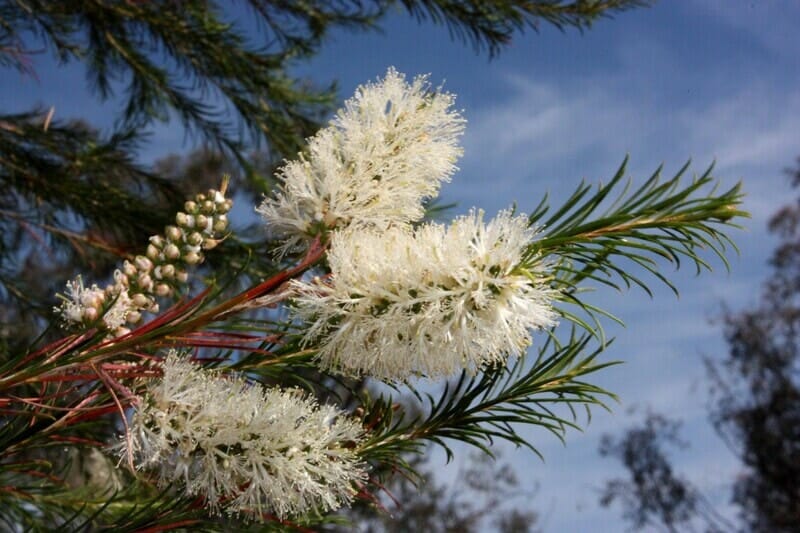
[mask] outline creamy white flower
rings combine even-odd
[[[129,441],[121,445],[123,457],[132,452],[138,468],[156,467],[161,485],[180,483],[189,495],[203,495],[214,513],[223,507],[230,513],[273,513],[281,519],[313,510],[333,510],[350,501],[354,493],[353,483],[366,477],[354,449],[363,432],[360,424],[331,406],[320,406],[297,390],[265,389],[238,379],[229,379],[201,368],[173,351],[163,364],[163,378],[151,383],[136,409],[131,422]]]
[[[452,108],[454,96],[441,92],[432,92],[426,77],[418,77],[410,84],[393,69],[389,69],[384,79],[359,87],[354,97],[348,100],[329,125],[308,140],[308,154],[286,163],[279,172],[279,187],[274,197],[265,199],[257,209],[275,235],[287,239],[283,249],[289,250],[321,231],[350,224],[366,224],[382,228],[392,223],[417,221],[424,216],[423,201],[438,194],[442,181],[448,181],[456,169],[455,163],[462,152],[458,144],[466,121]]]
[[[489,364],[504,362],[509,355],[519,355],[531,342],[531,330],[551,327],[555,322],[555,314],[550,304],[556,292],[547,286],[544,267],[524,270],[520,265],[523,252],[536,236],[524,217],[505,212],[487,223],[482,222],[483,213],[479,211],[457,219],[449,227],[429,223],[415,230],[405,227],[392,227],[385,231],[354,229],[335,232],[328,255],[331,274],[329,281],[295,282],[298,293],[295,314],[310,324],[303,342],[320,344],[319,358],[323,366],[348,374],[373,376],[382,379],[397,380],[420,374],[432,377],[448,376],[462,369],[473,372]]]
[[[59,307],[55,307],[54,311],[60,314],[65,324],[70,325],[93,323],[100,319],[106,328],[113,330],[125,323],[128,313],[133,309],[126,290],[122,288],[115,294],[109,294],[95,284],[85,287],[80,275],[66,284],[66,295],[62,296],[62,302]]]
[[[119,286],[114,286],[113,289],[117,293],[112,293],[110,297],[114,301],[111,305],[105,312],[103,316],[103,321],[107,328],[112,331],[123,326],[128,320],[131,313],[138,312],[139,309],[131,299],[126,288]]]

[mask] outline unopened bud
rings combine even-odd
[[[83,311],[83,318],[88,321],[91,322],[95,321],[98,317],[98,310],[93,307],[86,307]]]
[[[152,244],[148,244],[147,248],[146,249],[146,256],[150,259],[154,261],[158,259],[160,252],[158,248]]]
[[[129,311],[126,316],[126,321],[131,324],[136,324],[141,321],[142,317],[141,313],[137,311]]]
[[[175,274],[175,268],[174,266],[170,264],[166,264],[161,267],[161,274],[164,279],[171,279]]]
[[[172,290],[169,285],[164,283],[160,283],[155,286],[154,292],[159,296],[163,297],[171,295]]]
[[[163,247],[165,243],[163,238],[159,235],[154,235],[149,238],[150,243],[160,249],[163,248]]]
[[[113,331],[113,335],[116,337],[121,337],[130,334],[131,330],[128,328],[120,326]]]
[[[150,305],[147,309],[149,312],[154,313],[158,313],[159,311],[159,305],[153,300]]]
[[[196,226],[195,226],[199,231],[205,230],[208,225],[210,218],[205,215],[201,214],[196,216]]]
[[[122,267],[121,271],[116,271],[129,276],[132,276],[136,274],[136,269],[134,265],[129,261],[125,260]]]
[[[147,307],[150,302],[149,298],[143,294],[137,293],[132,296],[131,299],[134,305],[138,308],[143,309]]]
[[[183,232],[178,227],[174,226],[167,226],[165,230],[165,234],[168,239],[173,242],[177,242],[181,240],[183,236]]]
[[[222,241],[209,238],[206,238],[203,242],[203,246],[202,244],[203,249],[208,250],[214,249],[214,248]]]
[[[202,205],[201,210],[202,208],[202,213],[206,215],[212,215],[215,211],[215,206],[214,202],[210,200],[206,200]]]
[[[121,285],[125,287],[129,286],[129,276],[117,270],[114,275],[115,280],[116,284]],[[109,287],[109,288],[113,290],[113,287]],[[136,272],[134,268],[134,274]]]
[[[221,214],[216,217],[213,225],[213,229],[215,232],[222,233],[227,229],[228,225],[228,218],[225,214]]]
[[[200,193],[201,194],[197,194],[195,197],[196,202],[200,203],[204,202],[207,198],[206,197],[204,194]]]
[[[140,275],[137,279],[137,283],[141,289],[147,292],[151,292],[153,287],[153,283],[152,279],[149,274],[144,274]]]
[[[178,282],[181,283],[186,283],[188,280],[188,272],[184,270],[178,270],[180,271],[176,271],[175,277]]]
[[[176,223],[179,227],[190,228],[194,227],[195,221],[195,217],[192,215],[188,215],[182,212],[176,214],[175,219]]]
[[[196,252],[190,251],[183,256],[183,261],[190,265],[196,265],[202,260],[202,256]]]
[[[134,262],[138,272],[149,272],[153,269],[153,264],[151,260],[144,256],[139,255],[135,257]]]
[[[201,244],[203,241],[203,236],[198,232],[194,232],[190,234],[189,234],[187,238],[187,243],[188,243],[193,246],[197,246]]]
[[[197,209],[197,205],[196,202],[190,200],[185,202],[184,207],[187,213],[192,214],[196,214]]]
[[[172,261],[177,260],[180,256],[180,249],[175,244],[171,243],[164,248],[164,255],[167,259]]]

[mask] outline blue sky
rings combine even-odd
[[[627,153],[631,155],[630,176],[641,181],[663,162],[667,175],[678,170],[690,157],[697,174],[716,161],[715,173],[726,186],[742,179],[746,193],[745,208],[754,214],[745,231],[733,233],[742,255],[732,258],[729,276],[717,261],[715,272],[695,279],[690,272],[676,274],[681,298],[660,289],[653,300],[637,291],[621,294],[600,291],[595,298],[627,323],[627,328],[608,328],[618,339],[608,357],[627,361],[597,378],[600,384],[619,394],[622,403],[610,414],[598,411],[584,433],[568,433],[566,447],[541,430],[529,433],[545,456],[545,463],[525,451],[507,451],[524,483],[540,486],[533,503],[546,531],[621,531],[620,512],[599,508],[596,494],[606,479],[622,473],[616,463],[598,458],[597,447],[602,433],[620,431],[637,419],[625,413],[631,406],[646,406],[684,420],[684,436],[692,443],[689,450],[675,454],[677,468],[703,489],[720,510],[730,512],[726,486],[736,473],[737,463],[708,427],[702,357],[725,353],[719,327],[709,324],[723,302],[735,309],[752,304],[767,273],[766,260],[775,242],[764,230],[769,214],[793,197],[783,172],[800,154],[800,39],[796,31],[800,5],[797,1],[687,0],[663,1],[652,8],[632,11],[601,22],[583,35],[571,29],[563,33],[549,27],[519,36],[494,61],[449,38],[445,29],[414,22],[401,13],[387,19],[382,33],[362,34],[343,32],[335,34],[311,63],[297,68],[320,82],[338,79],[343,99],[359,84],[382,75],[390,65],[409,75],[429,73],[433,83],[455,93],[468,121],[461,170],[443,192],[445,200],[458,202],[460,212],[477,205],[492,213],[516,201],[522,211],[533,208],[547,190],[557,203],[582,180],[607,181]],[[56,107],[57,117],[82,116],[107,127],[113,106],[97,106],[87,94],[81,70],[57,70],[44,60],[38,66],[39,82],[6,71],[0,81],[0,101],[5,109],[23,109],[32,103]],[[171,123],[154,129],[153,141],[141,155],[146,159],[188,148],[181,128]]]

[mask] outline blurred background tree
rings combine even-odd
[[[770,219],[769,230],[781,239],[770,261],[773,273],[764,281],[760,300],[753,308],[740,311],[725,310],[722,323],[729,351],[720,361],[707,359],[711,401],[709,415],[716,432],[741,462],[743,469],[731,486],[731,500],[739,513],[739,524],[730,524],[709,504],[702,492],[676,473],[665,448],[669,444],[685,445],[678,437],[678,424],[657,414],[649,414],[644,421],[619,438],[605,436],[599,453],[621,461],[629,477],[608,481],[601,496],[602,505],[621,504],[625,517],[635,529],[647,526],[665,528],[670,531],[684,531],[691,524],[712,531],[796,532],[800,529],[800,358],[800,204],[800,199],[781,208]],[[800,158],[797,167],[787,172],[795,189],[800,186]]]
[[[381,503],[383,509],[376,513],[375,506],[356,504],[345,513],[362,533],[423,531],[433,533],[478,533],[491,530],[501,533],[525,533],[537,531],[537,513],[532,510],[531,499],[536,491],[524,488],[530,484],[521,484],[511,465],[502,461],[501,457],[491,458],[481,453],[473,453],[466,456],[467,460],[448,483],[441,481],[432,466],[429,456],[414,456],[410,461],[411,467],[420,474],[421,480],[413,480],[403,476],[395,476],[390,479]],[[339,531],[351,531],[351,525]]]

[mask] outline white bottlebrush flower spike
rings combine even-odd
[[[530,330],[552,326],[556,316],[550,305],[555,292],[547,286],[543,269],[523,271],[520,265],[523,252],[535,236],[525,217],[503,212],[493,220],[484,224],[481,211],[456,219],[449,227],[429,223],[415,230],[408,227],[392,227],[385,231],[345,230],[334,234],[328,256],[331,273],[329,282],[294,283],[299,292],[295,314],[310,323],[304,342],[319,342],[321,365],[344,373],[396,380],[420,374],[432,377],[448,376],[462,369],[473,372],[488,364],[504,361],[510,355],[518,355],[531,343]]]
[[[452,108],[455,97],[447,93],[432,92],[425,76],[418,77],[410,84],[392,68],[383,80],[359,87],[354,97],[348,100],[330,124],[308,140],[308,154],[286,163],[279,173],[279,187],[274,197],[268,198],[257,208],[274,234],[287,240],[282,249],[289,250],[321,231],[350,224],[373,225],[382,229],[392,223],[417,221],[424,216],[423,201],[436,195],[443,181],[447,181],[456,169],[455,163],[463,150],[457,145],[466,121]]]
[[[173,351],[163,364],[163,378],[150,383],[132,418],[129,439],[123,446],[123,456],[132,453],[138,468],[156,467],[161,485],[182,484],[188,494],[204,496],[210,509],[217,512],[221,507],[232,513],[272,513],[281,518],[316,510],[333,510],[350,501],[354,493],[353,484],[366,476],[353,447],[363,433],[360,424],[331,406],[320,406],[297,390],[266,389],[239,379],[229,379],[203,369]]]

